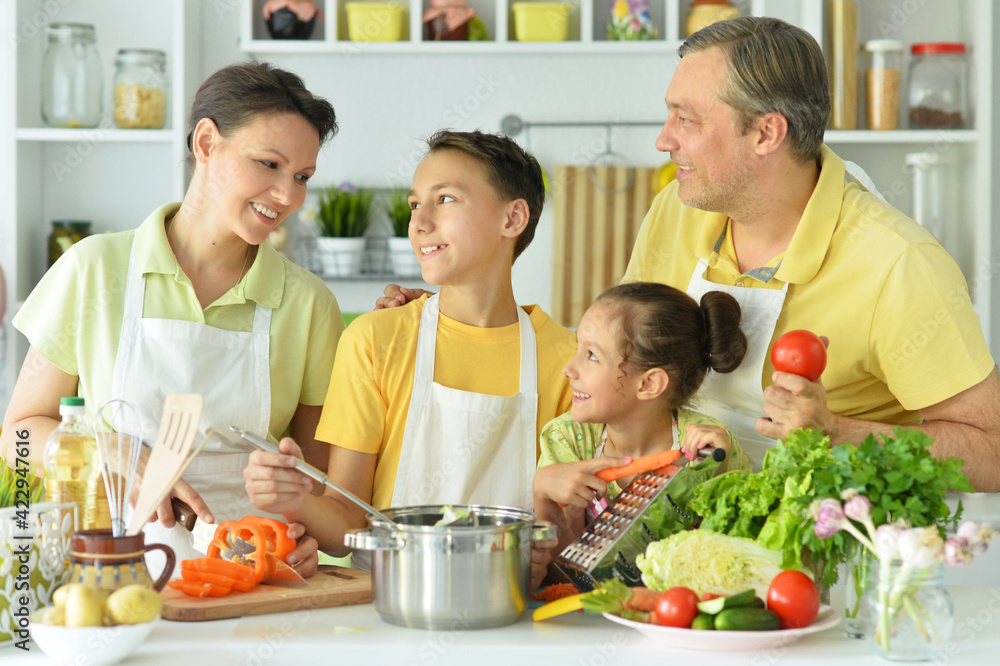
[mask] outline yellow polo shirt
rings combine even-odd
[[[351,450],[378,455],[374,481],[373,506],[386,509],[391,502],[413,384],[418,332],[422,310],[428,297],[424,296],[404,306],[363,314],[351,323],[341,339],[328,395],[317,431],[317,438]],[[439,318],[436,345],[434,381],[450,388],[498,396],[512,396],[519,390],[520,334],[518,324],[495,328],[482,328],[463,324],[442,314]],[[577,350],[575,335],[554,321],[536,305],[523,306],[530,319],[536,335],[538,398],[536,436],[553,417],[570,410],[573,394],[561,370]],[[452,442],[441,442],[442,446],[456,445]]]
[[[80,377],[79,395],[85,399],[90,420],[94,410],[110,398],[123,315],[125,284],[132,243],[136,242],[136,260],[145,278],[144,317],[197,322],[230,331],[251,331],[256,303],[272,308],[269,353],[271,397],[270,439],[276,441],[285,433],[298,404],[321,405],[325,399],[337,343],[344,327],[336,299],[320,278],[278,254],[269,243],[262,244],[243,281],[205,309],[201,307],[191,283],[178,264],[165,237],[165,220],[179,209],[180,204],[168,204],[153,212],[137,230],[91,236],[74,245],[43,277],[14,319],[14,323],[38,352],[64,372]]]
[[[677,197],[677,183],[671,184],[656,198],[641,228],[623,281],[657,281],[686,291],[699,257],[708,260],[707,280],[718,284],[779,289],[788,283],[788,293],[770,343],[789,330],[807,329],[830,338],[827,367],[821,378],[827,392],[829,408],[835,413],[866,420],[900,424],[920,422],[919,410],[938,403],[982,382],[995,367],[969,296],[967,284],[956,263],[925,229],[853,182],[845,182],[845,162],[823,145],[819,180],[787,250],[763,267],[740,275],[726,216],[684,206]],[[763,370],[762,386],[769,386],[773,368],[768,357]]]

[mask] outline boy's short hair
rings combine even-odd
[[[533,239],[543,205],[545,193],[541,168],[537,160],[514,141],[505,135],[477,131],[465,132],[442,130],[437,132],[428,140],[429,152],[448,149],[461,152],[481,164],[487,176],[487,181],[501,199],[508,201],[524,199],[528,205],[529,217],[526,227],[517,238],[513,255],[514,260],[526,249]]]

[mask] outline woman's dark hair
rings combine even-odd
[[[708,369],[721,373],[730,373],[740,365],[747,351],[747,339],[740,327],[741,311],[739,304],[731,295],[718,291],[711,291],[702,296],[700,305],[689,295],[675,288],[660,283],[634,282],[612,287],[598,297],[597,302],[608,302],[610,313],[620,324],[622,338],[620,348],[623,366],[643,371],[653,368],[663,368],[669,376],[668,398],[671,409],[685,404],[701,385]]]
[[[222,135],[227,136],[252,122],[262,114],[291,112],[300,115],[317,129],[320,145],[336,134],[338,128],[334,109],[328,101],[312,94],[297,75],[265,62],[247,62],[227,66],[215,72],[198,88],[188,119],[187,147],[191,151],[193,131],[201,119],[208,118],[213,121]]]

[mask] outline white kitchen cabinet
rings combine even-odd
[[[6,361],[0,387],[0,404],[4,404],[26,349],[26,341],[8,325],[11,316],[45,271],[45,242],[53,219],[90,219],[96,232],[135,228],[157,204],[181,198],[187,182],[184,118],[196,87],[209,72],[247,56],[266,58],[305,74],[310,85],[327,85],[326,71],[377,80],[383,67],[406,61],[408,73],[417,68],[436,69],[456,55],[469,67],[542,70],[554,62],[588,72],[610,60],[638,71],[642,86],[665,89],[691,0],[651,0],[651,16],[660,29],[659,39],[648,42],[606,41],[603,30],[612,0],[574,0],[569,42],[520,44],[512,35],[511,0],[468,0],[486,22],[492,42],[422,42],[420,20],[426,0],[401,0],[408,8],[407,41],[394,43],[346,42],[344,0],[317,0],[326,13],[310,40],[300,42],[269,40],[260,12],[263,0],[128,0],[3,0],[0,4],[0,33],[7,39],[0,62],[0,88],[8,93],[0,101],[0,153],[7,157],[0,169],[0,191],[10,213],[0,221],[0,263],[7,276]],[[992,46],[999,12],[989,0],[963,0],[945,3],[920,0],[860,0],[860,41],[888,36],[909,43],[924,41],[961,41],[969,45],[973,128],[959,131],[829,131],[825,139],[839,154],[864,166],[888,199],[906,213],[911,212],[909,179],[903,166],[906,153],[930,150],[946,154],[955,164],[956,225],[961,241],[959,259],[968,277],[975,304],[995,356],[1000,352],[1000,326],[990,326],[1000,319],[1000,303],[994,303],[1000,233],[993,233],[998,177],[991,156],[1000,146],[993,111],[994,71],[1000,71],[1000,58]],[[105,127],[109,127],[114,54],[123,46],[166,50],[170,80],[167,125],[165,130],[47,129],[40,120],[38,93],[45,24],[58,21],[95,23],[104,74]],[[600,99],[554,97],[527,109],[510,77],[489,101],[504,113],[524,113],[524,120],[655,120],[656,107],[644,106],[631,117]],[[356,115],[348,138],[356,152],[344,151],[338,142],[326,164],[324,180],[346,160],[358,163],[343,169],[350,178],[357,171],[369,174],[359,184],[388,187],[376,175],[392,171],[414,150],[411,142],[390,155],[384,147],[360,153]],[[825,43],[824,0],[744,0],[735,2],[744,13],[776,16],[802,26]],[[568,164],[576,147],[568,140],[563,154],[552,150],[567,134],[537,133],[531,149],[550,152],[549,168],[559,159]],[[423,137],[428,128],[406,126],[408,110],[400,106],[397,136]],[[334,86],[339,115],[346,92]],[[457,87],[449,97],[461,101],[468,91]],[[344,119],[365,102],[353,98]],[[450,82],[443,76],[437,85],[446,88]],[[341,283],[333,286],[342,298]]]

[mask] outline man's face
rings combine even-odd
[[[656,149],[670,153],[671,160],[678,165],[679,198],[685,205],[708,211],[737,215],[744,207],[748,197],[757,195],[751,160],[754,154],[754,130],[741,135],[736,125],[734,111],[718,98],[726,77],[726,64],[723,51],[716,46],[705,51],[688,54],[681,59],[666,93],[668,118],[656,142]]]

